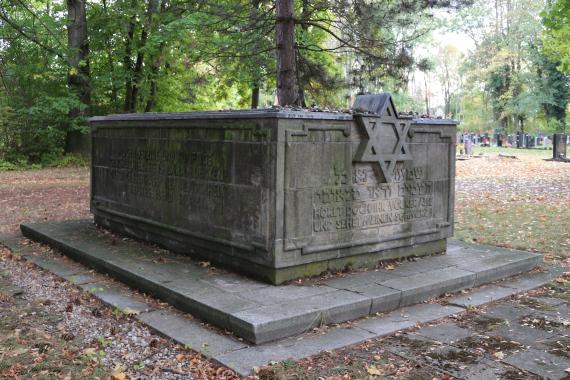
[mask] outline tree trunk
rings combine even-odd
[[[283,106],[288,105],[296,104],[297,99],[295,57],[294,12],[294,0],[276,0],[276,37],[277,59],[277,95],[279,104]]]
[[[85,0],[66,0],[68,24],[67,27],[69,53],[68,60],[70,67],[68,71],[68,85],[72,92],[76,94],[80,102],[85,106],[83,109],[76,107],[69,112],[70,121],[75,118],[87,115],[91,100],[90,72],[89,61],[89,50]],[[85,147],[83,141],[81,132],[72,130],[71,122],[67,132],[65,152],[78,151],[82,151]]]
[[[135,28],[136,14],[130,17],[127,33],[127,38],[125,44],[125,52],[123,60],[123,64],[125,72],[125,95],[124,112],[134,112],[133,107],[133,84],[132,72],[133,68],[131,54],[132,56],[132,47],[134,35]],[[133,6],[137,4],[133,2]]]
[[[296,103],[306,108],[305,89],[310,79],[310,75],[307,71],[309,63],[308,61],[304,61],[298,48],[296,47],[295,51],[296,55],[296,62],[297,92],[297,96]],[[309,0],[302,0],[301,19],[303,21],[307,21],[309,18]],[[301,29],[303,34],[308,33],[308,25],[305,23],[301,25]]]
[[[425,95],[426,115],[428,118],[430,115],[429,88],[428,83],[427,72],[425,72],[424,75]]]
[[[252,109],[257,109],[259,106],[260,93],[260,89],[258,83],[254,83],[252,87],[251,106]]]
[[[109,69],[109,72],[111,76],[111,91],[110,100],[113,105],[112,109],[118,109],[118,93],[119,89],[116,82],[115,67],[115,63],[113,57],[113,53],[112,48],[109,44],[107,47],[107,61]],[[106,17],[109,17],[109,14],[106,0],[103,0],[102,3],[104,13]],[[111,38],[108,35],[107,38]]]
[[[148,39],[149,33],[151,33],[153,29],[153,16],[157,13],[159,4],[158,0],[149,0],[147,11],[146,18],[141,31],[141,35],[133,74],[134,79],[132,86],[132,105],[131,103],[132,112],[137,112],[137,108],[139,103],[139,91],[143,77],[143,71],[145,58],[146,58],[144,49]]]
[[[251,108],[256,110],[259,106],[260,94],[260,80],[259,68],[261,65],[260,58],[254,58],[254,64],[251,69],[252,83],[251,90],[252,88],[251,101]],[[250,21],[252,25],[256,25],[259,15],[259,8],[262,0],[251,0]],[[259,48],[256,42],[253,47],[256,51]]]

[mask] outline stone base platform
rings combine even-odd
[[[110,275],[131,286],[153,295],[218,327],[229,330],[250,342],[258,344],[300,334],[320,325],[352,320],[414,304],[451,292],[480,285],[530,270],[541,262],[543,256],[525,252],[454,242],[449,242],[447,254],[419,259],[403,263],[392,270],[380,270],[355,273],[322,281],[317,284],[303,286],[294,284],[275,286],[211,267],[205,263],[198,263],[185,256],[175,255],[157,247],[122,238],[95,227],[91,220],[21,225],[23,236],[51,245],[76,260]]]

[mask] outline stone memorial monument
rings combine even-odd
[[[453,223],[456,125],[452,120],[414,119],[399,116],[389,94],[358,96],[352,114],[298,111],[279,109],[240,111],[115,115],[91,118],[92,138],[91,208],[98,225],[184,253],[220,264],[276,284],[292,279],[346,267],[375,266],[379,260],[439,253],[446,251],[446,238],[452,236]]]

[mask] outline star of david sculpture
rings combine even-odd
[[[358,96],[353,107],[355,111],[355,119],[367,138],[362,141],[358,147],[353,159],[354,162],[370,162],[378,164],[386,182],[392,182],[393,173],[397,162],[412,160],[407,140],[411,124],[411,119],[399,117],[391,98],[388,93],[376,95],[366,95]]]

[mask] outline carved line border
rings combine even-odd
[[[381,238],[362,240],[357,244],[352,243],[346,243],[326,245],[321,245],[314,247],[306,247],[307,242],[303,242],[301,247],[290,239],[284,238],[283,242],[285,251],[300,250],[301,255],[320,252],[335,249],[341,249],[353,247],[359,247],[367,245],[379,244],[420,235],[420,236],[438,233],[441,233],[443,228],[451,227],[451,212],[454,202],[449,198],[448,203],[447,216],[447,220],[436,222],[436,228],[413,233],[407,233],[393,236],[387,239],[381,239]],[[456,158],[451,156],[454,149],[454,141],[456,137],[455,133],[450,133],[443,130],[434,130],[430,127],[421,127],[412,122],[409,133],[412,138],[414,133],[438,134],[442,140],[449,140],[448,145],[448,178],[452,178],[454,166],[450,160]],[[340,127],[326,126],[322,127],[314,126],[310,127],[303,123],[303,130],[286,130],[287,138],[292,137],[307,137],[310,130],[321,131],[342,131],[346,137],[350,136],[351,123],[346,127]],[[450,180],[449,187],[454,186],[454,181]],[[448,129],[445,126],[438,127]],[[283,214],[286,215],[285,209]],[[287,207],[285,203],[283,207]]]

